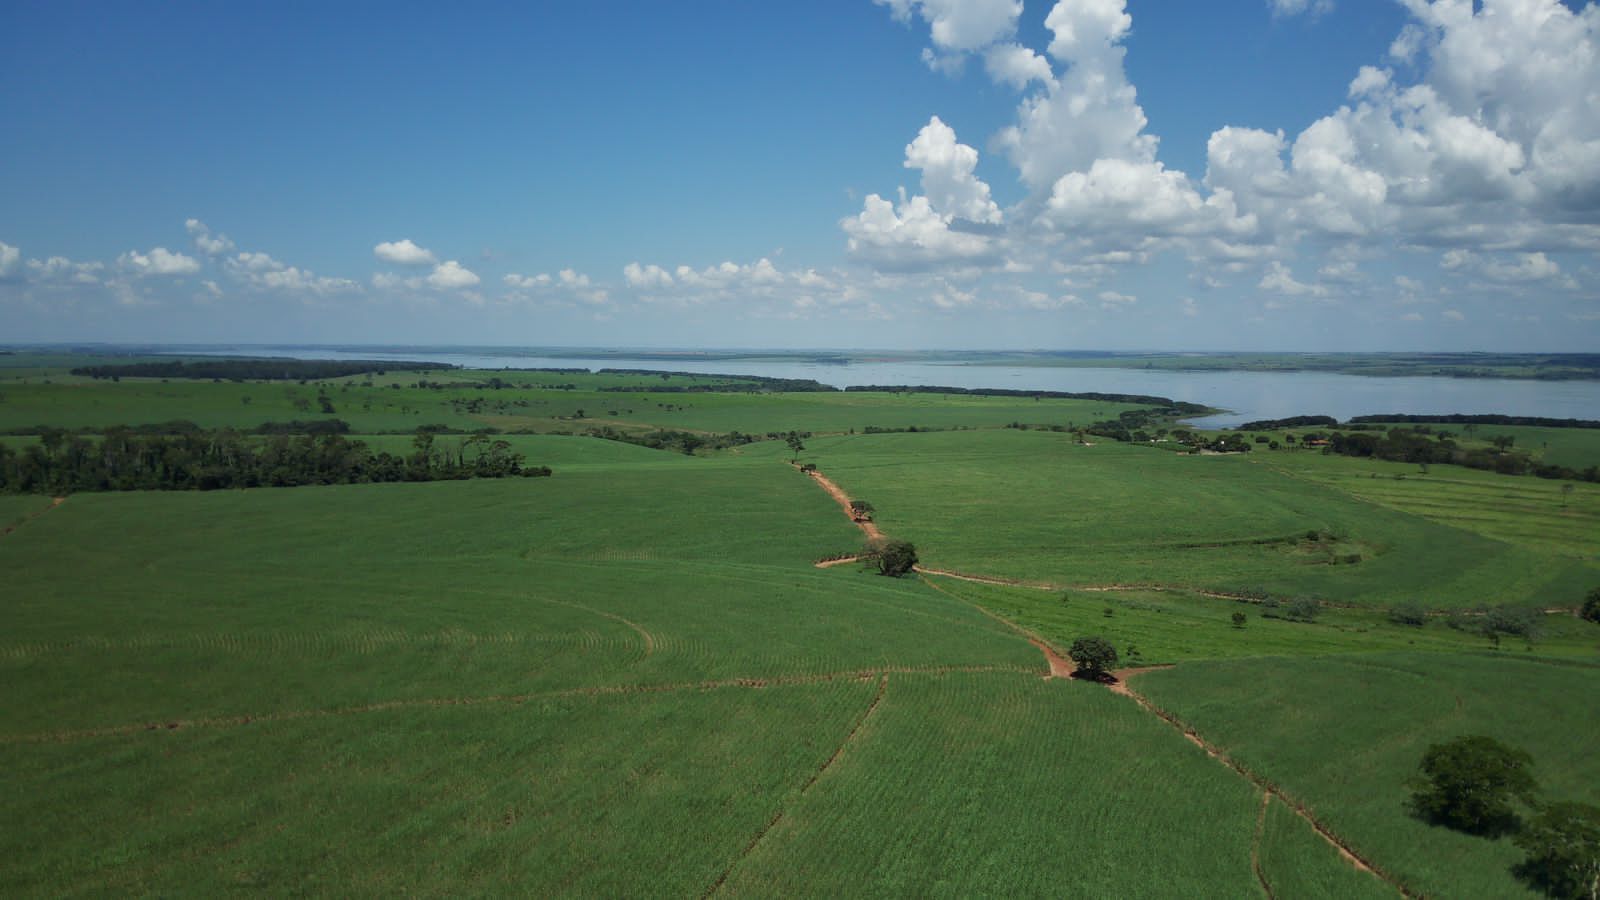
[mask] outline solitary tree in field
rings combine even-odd
[[[1581,608],[1581,615],[1584,619],[1600,625],[1600,587],[1596,587],[1589,592]]]
[[[799,435],[796,431],[790,431],[786,436],[785,441],[792,454],[792,462],[797,462],[799,453],[803,451],[805,447]]]
[[[1575,485],[1571,482],[1564,482],[1561,487],[1562,499],[1562,504],[1563,508],[1567,507],[1570,496],[1575,491]]]
[[[1552,897],[1600,899],[1600,808],[1582,803],[1564,802],[1549,805],[1512,840],[1529,855],[1513,871]]]
[[[880,574],[891,577],[900,577],[913,571],[918,561],[914,545],[905,540],[881,540],[869,544],[865,555],[875,562]]]
[[[1077,666],[1076,677],[1100,681],[1110,679],[1109,670],[1118,663],[1118,655],[1113,643],[1101,637],[1080,637],[1074,641],[1067,653]]]
[[[1519,821],[1512,801],[1530,802],[1537,788],[1530,771],[1533,759],[1524,751],[1504,745],[1489,736],[1463,736],[1445,743],[1430,745],[1420,762],[1420,777],[1413,780],[1412,808],[1420,817],[1464,832],[1494,836],[1516,830]]]

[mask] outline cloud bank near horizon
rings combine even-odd
[[[1306,311],[1355,310],[1369,323],[1454,325],[1486,315],[1565,319],[1568,327],[1593,328],[1600,285],[1600,7],[1538,0],[1400,0],[1409,18],[1384,55],[1350,73],[1345,101],[1296,133],[1219,123],[1205,143],[1204,170],[1191,173],[1169,166],[1125,64],[1135,26],[1124,0],[1061,0],[1048,7],[1038,47],[1019,40],[1022,0],[871,0],[895,23],[928,36],[921,57],[935,79],[981,78],[1010,98],[1008,122],[993,133],[965,139],[937,112],[904,145],[901,165],[916,183],[867,193],[838,223],[840,257],[831,263],[790,265],[776,252],[747,262],[629,258],[610,273],[496,271],[496,260],[435,251],[412,237],[366,237],[372,271],[327,276],[249,249],[194,216],[182,222],[186,243],[130,249],[102,261],[29,256],[23,244],[0,241],[0,304],[36,309],[219,307],[231,302],[320,306],[358,303],[463,312],[488,308],[550,310],[602,324],[639,314],[862,322],[959,315],[1049,315],[1090,326],[1153,309],[1191,320],[1219,314],[1254,323]],[[1262,15],[1320,20],[1335,8],[1325,0],[1270,0]],[[1003,162],[1015,182],[1000,195],[987,181]],[[1148,272],[1168,274],[1161,291],[1151,291]]]

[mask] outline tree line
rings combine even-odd
[[[734,375],[621,368],[602,368],[596,373],[602,375],[632,375],[657,376],[664,382],[676,377],[717,380],[716,384],[698,384],[650,387],[638,385],[601,387],[601,391],[631,392],[838,392],[838,388],[809,379],[795,379],[753,375]]]
[[[1420,464],[1451,464],[1515,475],[1531,474],[1543,478],[1600,482],[1600,466],[1591,466],[1581,471],[1558,465],[1534,462],[1527,454],[1513,451],[1514,438],[1502,436],[1491,439],[1496,446],[1489,448],[1461,448],[1450,434],[1394,428],[1383,434],[1331,432],[1327,437],[1326,452],[1339,455]]]
[[[862,385],[845,387],[845,392],[924,393],[1044,399],[1074,399],[1116,403],[1135,404],[1160,407],[1163,414],[1189,416],[1215,412],[1212,408],[1203,405],[1151,395],[1093,392],[1071,392],[993,388],[965,388],[945,386],[905,385]]]
[[[610,426],[588,428],[585,434],[592,437],[692,455],[699,449],[715,450],[741,446],[759,441],[784,439],[789,435],[805,438],[811,437],[811,432],[768,432],[764,436],[748,434],[736,431],[725,433],[698,433],[665,429],[643,432],[622,431]]]
[[[432,432],[419,432],[413,440],[413,452],[402,455],[374,451],[363,442],[350,440],[340,434],[256,436],[228,429],[153,435],[114,427],[97,440],[55,429],[40,433],[38,443],[19,450],[0,444],[0,493],[46,493],[60,496],[74,492],[146,490],[193,490],[393,482],[413,482],[511,476],[538,477],[552,474],[548,466],[525,466],[523,455],[513,451],[509,442],[478,433],[449,446],[439,444]]]
[[[1351,424],[1378,423],[1484,425],[1532,426],[1556,428],[1600,428],[1600,421],[1569,418],[1555,418],[1493,414],[1408,415],[1404,414],[1386,414],[1357,416],[1350,419]]]
[[[449,364],[432,362],[351,360],[345,361],[281,359],[252,359],[182,360],[87,366],[72,369],[71,374],[99,379],[129,377],[193,379],[258,380],[308,380],[334,378],[363,374],[383,374],[389,370],[440,370],[457,368]]]

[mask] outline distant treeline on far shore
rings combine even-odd
[[[243,380],[306,380],[336,378],[364,374],[383,374],[390,371],[444,370],[458,368],[450,364],[417,361],[331,360],[310,360],[263,358],[253,359],[182,360],[87,366],[71,369],[72,375],[116,379],[120,377]]]
[[[1213,412],[1212,407],[1150,395],[1094,392],[1069,392],[1042,390],[990,388],[966,388],[946,386],[911,385],[862,385],[844,388],[850,392],[919,393],[1046,399],[1068,399],[1155,406],[1177,411],[1180,415],[1198,415]]]
[[[1556,418],[1491,414],[1376,414],[1351,417],[1348,426],[1368,426],[1376,424],[1431,424],[1520,426],[1558,428],[1600,428],[1600,421],[1569,418]],[[1241,431],[1264,431],[1291,428],[1318,427],[1338,427],[1341,423],[1332,416],[1311,415],[1252,421],[1234,427]]]

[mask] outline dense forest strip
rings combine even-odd
[[[889,677],[886,672],[880,679],[877,691],[871,702],[832,754],[808,779],[800,789],[795,801],[803,797],[844,753],[862,727],[879,707],[886,692]],[[735,867],[755,850],[770,831],[785,817],[787,810],[780,806],[773,816],[756,834],[737,857],[724,869],[714,883],[702,894],[702,898],[713,896],[722,888]]]
[[[0,493],[52,493],[152,490],[192,490],[452,480],[509,477],[544,477],[553,474],[547,466],[525,466],[523,455],[513,451],[510,442],[478,433],[452,447],[438,445],[433,432],[419,431],[414,441],[415,452],[404,457],[371,450],[364,442],[345,439],[341,434],[250,436],[228,429],[170,434],[142,434],[119,430],[108,431],[100,441],[52,430],[20,452],[0,443]]]

